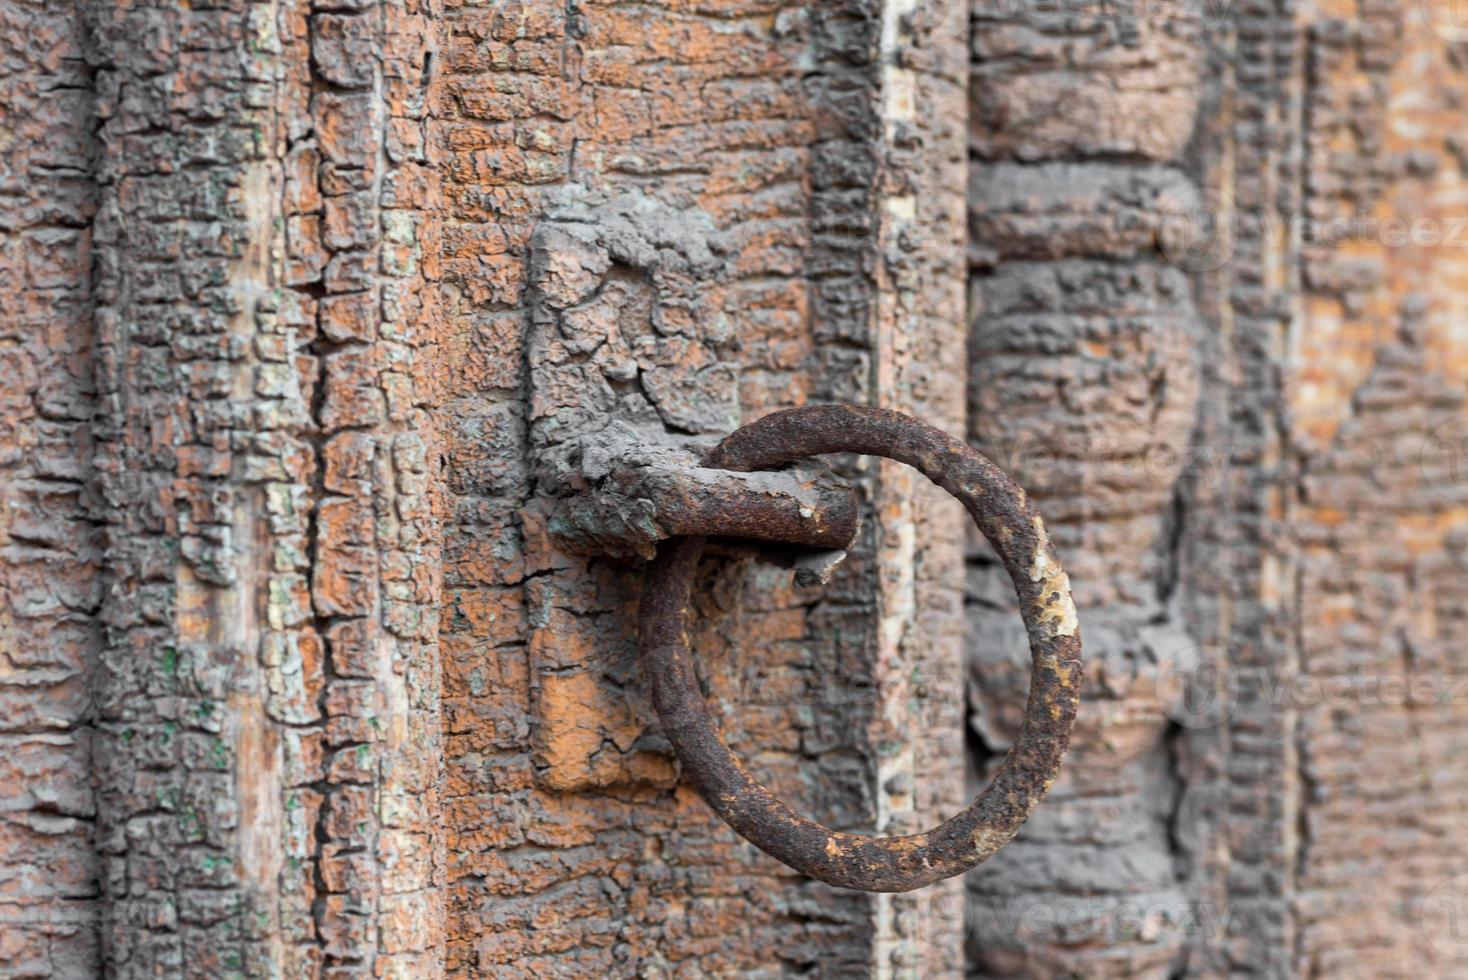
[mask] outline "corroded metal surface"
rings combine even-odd
[[[803,465],[776,472],[739,472],[700,466],[692,452],[674,447],[648,447],[632,442],[640,435],[629,429],[623,438],[630,440],[609,453],[584,450],[571,455],[578,463],[573,474],[581,488],[566,479],[574,494],[557,503],[549,529],[563,548],[580,553],[633,554],[652,560],[658,542],[671,537],[694,535],[762,541],[827,551],[846,548],[856,534],[860,517],[855,492],[845,481],[816,465]]]
[[[687,778],[738,834],[795,869],[832,885],[878,892],[905,892],[967,871],[1007,843],[1050,788],[1067,747],[1079,699],[1081,641],[1068,581],[1039,517],[1022,491],[989,461],[962,442],[910,417],[880,409],[840,405],[803,408],[774,413],[731,434],[703,460],[706,467],[748,472],[819,454],[846,451],[885,457],[912,465],[961,501],[994,548],[1013,580],[1032,649],[1031,687],[1022,730],[993,780],[963,812],[924,834],[879,838],[834,831],[798,815],[752,778],[721,740],[701,693],[687,636],[687,607],[692,580],[705,540],[693,536],[664,542],[652,566],[641,609],[639,637],[655,704]]]

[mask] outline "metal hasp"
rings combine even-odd
[[[895,412],[848,404],[781,410],[735,431],[702,460],[706,468],[751,472],[819,454],[849,452],[885,457],[911,465],[960,500],[1000,557],[1015,586],[1032,653],[1029,697],[1022,729],[992,781],[965,810],[927,833],[879,838],[834,831],[798,815],[751,776],[722,741],[699,686],[687,631],[689,591],[705,541],[704,537],[675,537],[659,545],[640,608],[639,641],[661,722],[688,779],[717,813],[741,836],[794,869],[832,885],[874,892],[906,892],[968,871],[1009,842],[1051,786],[1068,745],[1078,705],[1081,676],[1081,638],[1068,581],[1040,519],[1024,493],[987,458],[932,426]]]

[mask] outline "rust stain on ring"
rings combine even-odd
[[[1052,785],[1067,747],[1079,700],[1081,640],[1067,577],[1027,496],[987,458],[932,426],[895,412],[859,406],[833,405],[778,411],[732,433],[702,460],[705,467],[748,472],[815,455],[846,451],[888,458],[911,465],[960,500],[999,555],[1014,584],[1031,646],[1030,692],[1021,731],[992,781],[963,811],[930,831],[910,836],[877,838],[834,831],[798,815],[751,776],[721,740],[699,687],[687,635],[687,608],[694,573],[704,546],[703,537],[672,538],[660,544],[640,609],[639,643],[652,685],[652,697],[685,775],[712,808],[741,836],[791,867],[831,885],[876,892],[904,892],[963,873],[989,857],[1011,839]]]

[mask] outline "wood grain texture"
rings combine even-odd
[[[2,969],[18,975],[614,975],[957,970],[954,894],[894,905],[812,886],[751,852],[675,783],[670,754],[641,708],[629,650],[636,569],[557,554],[540,513],[545,412],[609,413],[584,387],[532,390],[530,323],[552,282],[535,265],[575,256],[546,235],[575,194],[651,204],[681,220],[697,211],[719,263],[687,268],[657,304],[642,304],[658,265],[634,258],[597,271],[599,300],[571,311],[570,337],[645,335],[622,363],[597,354],[617,397],[642,392],[666,432],[715,434],[773,407],[836,399],[890,403],[958,424],[961,356],[963,14],[856,1],[813,8],[756,0],[685,4],[239,0],[194,5],[97,2],[6,7],[3,270],[17,305],[0,332],[3,630],[6,765]],[[919,805],[958,803],[952,726],[915,729],[907,717],[910,657],[939,680],[929,701],[956,709],[956,548],[899,474],[852,464],[872,515],[861,550],[828,593],[795,593],[785,571],[726,561],[709,573],[706,630],[724,651],[711,682],[740,721],[730,729],[791,798],[839,826],[881,832]]]

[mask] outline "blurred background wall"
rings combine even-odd
[[[1456,7],[1424,3],[976,4],[970,39],[970,433],[1039,496],[1076,581],[1092,681],[1064,782],[1014,845],[969,877],[969,960],[984,975],[1450,976],[1462,973],[1463,856],[1453,845],[1463,806],[1465,547],[1463,404],[1468,368],[1465,304],[1464,29]],[[981,772],[1007,744],[1017,648],[996,657],[979,640],[1009,620],[993,571],[978,548],[970,561],[971,746]]]

